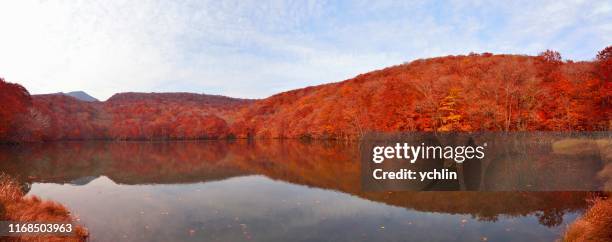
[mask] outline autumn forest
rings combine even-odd
[[[558,52],[548,50],[537,56],[514,55],[474,54],[423,59],[359,75],[349,80],[283,92],[261,100],[239,99],[213,95],[182,93],[119,93],[104,101],[84,101],[62,94],[31,95],[22,85],[9,82],[18,80],[0,80],[0,142],[25,142],[97,139],[131,140],[210,139],[244,138],[356,139],[370,131],[427,131],[436,132],[459,131],[608,131],[612,125],[610,120],[612,87],[612,45],[603,50],[591,61],[579,61],[563,60]]]

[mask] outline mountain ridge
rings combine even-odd
[[[96,102],[100,101],[87,93],[83,91],[70,91],[72,92],[64,93],[62,94],[67,95],[75,98],[82,101],[95,102]]]
[[[184,92],[122,92],[114,94],[108,99],[104,102],[126,102],[143,101],[153,99],[163,99],[169,101],[185,101],[192,102],[219,103],[246,103],[251,102],[257,99],[249,99],[237,98],[220,95],[207,94]]]
[[[424,131],[429,132],[514,131],[587,131],[608,130],[612,86],[601,72],[607,68],[601,61],[562,61],[558,54],[543,54],[539,56],[513,55],[496,55],[486,53],[460,56],[449,56],[418,60],[365,73],[343,81],[313,86],[282,92],[263,99],[240,99],[216,95],[188,93],[119,93],[102,102],[89,102],[34,94],[32,101],[41,123],[25,130],[39,130],[31,133],[32,140],[113,139],[120,140],[254,138],[353,139],[370,132]]]

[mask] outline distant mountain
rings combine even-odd
[[[99,101],[99,100],[91,96],[85,92],[81,91],[75,91],[71,92],[65,93],[64,94],[75,98],[82,101],[92,102],[96,102]]]
[[[218,95],[212,95],[181,92],[161,93],[149,93],[129,92],[124,93],[117,93],[110,97],[106,102],[111,103],[123,103],[146,102],[154,101],[155,102],[169,102],[192,103],[202,105],[222,106],[233,105],[240,105],[253,102],[255,100],[247,99],[234,98]]]
[[[62,93],[32,95],[32,103],[36,110],[40,112],[42,121],[52,126],[39,135],[45,140],[116,139],[131,139],[135,140],[156,139],[208,139],[228,137],[230,124],[241,109],[257,100],[232,98],[223,96],[188,93],[144,93],[130,92],[116,94],[105,101],[97,102],[82,101],[72,96]]]
[[[86,185],[92,181],[98,178],[100,176],[84,176],[70,181],[71,184],[76,185],[80,185],[78,186],[85,185]]]
[[[577,62],[556,60],[544,56],[498,55],[484,53],[465,56],[449,56],[419,60],[366,73],[344,81],[283,92],[264,99],[252,100],[193,93],[118,93],[103,102],[78,101],[83,96],[49,94],[32,96],[33,107],[38,111],[27,125],[33,140],[71,140],[94,139],[146,140],[241,138],[285,138],[346,139],[357,138],[369,132],[424,131],[430,132],[515,131],[568,131],[572,130],[609,131],[610,95],[611,87],[599,73],[604,65],[591,61]]]

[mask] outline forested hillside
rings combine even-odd
[[[526,131],[530,130],[575,131],[609,130],[611,126],[612,62],[612,47],[607,47],[598,54],[594,61],[583,62],[563,61],[559,53],[547,50],[538,56],[478,54],[463,56],[450,56],[419,60],[363,74],[345,81],[289,91],[259,100],[240,99],[211,95],[184,93],[120,93],[103,102],[84,102],[69,96],[53,94],[32,96],[20,85],[0,81],[0,141],[11,142],[51,140],[106,139],[137,140],[162,139],[274,138],[354,139],[370,131]]]
[[[612,48],[608,46],[594,62],[563,62],[559,54],[549,50],[538,56],[475,54],[467,56],[450,56],[416,61],[360,75],[352,79],[341,82],[285,92],[257,102],[251,107],[241,110],[240,119],[233,127],[233,131],[241,137],[252,135],[260,137],[289,137],[338,138],[355,137],[369,131],[511,131],[546,130],[562,131],[575,130],[608,130],[610,126],[610,105],[612,90],[610,78],[610,55]]]

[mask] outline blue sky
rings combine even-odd
[[[8,81],[20,83],[34,93],[82,90],[103,100],[115,93],[128,91],[159,92],[181,91],[251,98],[262,98],[281,91],[347,79],[358,74],[420,58],[474,52],[526,54],[534,55],[546,49],[558,50],[565,59],[591,60],[599,50],[612,43],[612,1],[216,1],[25,1],[0,1],[0,75]]]

